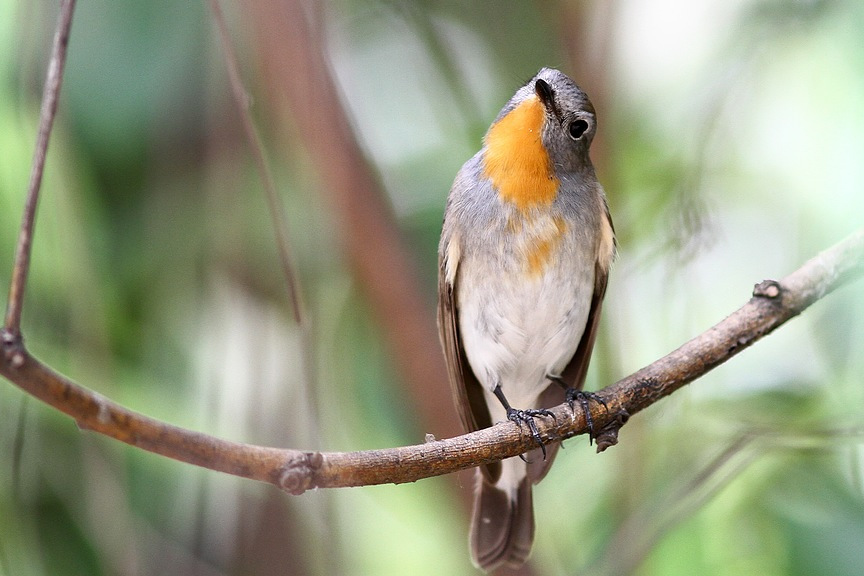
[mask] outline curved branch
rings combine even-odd
[[[502,423],[474,433],[415,446],[370,451],[322,453],[264,447],[228,441],[161,422],[128,409],[65,378],[31,356],[25,348],[20,331],[21,309],[28,270],[33,225],[48,141],[56,108],[75,0],[64,0],[47,78],[33,168],[16,255],[4,329],[0,333],[0,374],[28,393],[74,418],[78,425],[151,452],[210,469],[274,484],[295,495],[314,487],[334,487],[407,482],[464,469],[520,454],[533,447],[533,440],[512,423]],[[864,271],[864,229],[806,263],[803,267],[779,282],[765,281],[756,286],[752,300],[726,319],[663,358],[598,393],[601,402],[590,407],[600,451],[617,442],[618,431],[627,418],[716,367],[801,312],[817,300]],[[554,408],[555,421],[540,423],[540,431],[547,443],[587,432],[586,413],[563,405]]]
[[[28,354],[19,336],[5,329],[0,335],[0,373],[23,390],[73,417],[78,425],[152,452],[211,469],[273,484],[295,495],[309,489],[410,482],[518,455],[533,447],[533,440],[513,423],[500,423],[488,429],[445,440],[433,440],[421,445],[355,452],[311,452],[264,447],[233,442],[167,424],[132,411],[66,379]],[[598,437],[598,451],[616,442],[618,430],[627,418],[701,376],[766,335],[838,287],[864,272],[864,229],[815,257],[781,281],[765,281],[757,285],[749,302],[722,321],[663,358],[597,393],[603,403],[591,403],[591,414]],[[585,411],[562,405],[553,410],[557,420],[538,423],[545,442],[551,442],[586,433]]]

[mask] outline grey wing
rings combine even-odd
[[[447,281],[445,255],[439,253],[438,296],[438,327],[454,402],[464,427],[468,432],[492,426],[490,414],[487,407],[482,388],[467,360],[461,341],[458,324],[458,308],[456,300],[456,284],[458,280],[458,271],[451,284]],[[489,481],[494,483],[500,475],[500,463],[496,463],[480,468]]]

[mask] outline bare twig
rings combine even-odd
[[[629,414],[633,414],[695,379],[735,355],[801,312],[813,303],[852,278],[864,273],[864,228],[808,261],[800,268],[779,282],[767,280],[755,286],[751,300],[724,320],[668,355],[604,390],[602,395],[609,403],[610,411],[625,407]],[[619,406],[615,404],[619,401],[624,403]]]
[[[284,215],[284,210],[275,186],[269,164],[266,160],[260,136],[249,114],[249,96],[243,85],[237,65],[237,60],[221,8],[218,0],[210,0],[211,9],[218,29],[220,41],[223,50],[230,83],[245,134],[256,163],[266,194],[272,219],[284,275],[288,286],[290,302],[295,321],[300,326],[305,326],[305,308],[299,282],[294,271],[293,256],[287,232],[287,222]]]
[[[232,442],[160,422],[129,410],[61,376],[29,355],[22,342],[4,339],[0,373],[27,392],[73,417],[82,428],[90,429],[149,451],[207,468],[270,483],[296,495],[310,488],[338,487],[410,482],[518,455],[533,447],[533,439],[510,422],[458,437],[413,446],[355,452],[313,452],[262,447]],[[859,231],[840,243],[818,255],[781,281],[765,281],[756,286],[752,299],[733,314],[673,352],[598,393],[607,405],[590,404],[594,426],[616,432],[626,418],[649,406],[722,363],[801,312],[817,300],[864,272],[864,230]],[[574,415],[565,404],[553,409],[558,421],[538,423],[545,441],[564,439],[586,432],[585,413],[578,409]]]
[[[66,59],[67,49],[75,0],[63,0],[53,42],[52,51],[43,92],[39,126],[30,178],[16,252],[5,319],[4,337],[16,339],[20,338],[20,327],[23,301],[29,271],[36,212],[44,169],[48,145],[56,112]]]

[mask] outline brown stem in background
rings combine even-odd
[[[299,0],[262,0],[248,3],[255,27],[256,60],[262,63],[266,91],[274,118],[292,117],[322,183],[321,189],[340,234],[339,239],[360,288],[370,303],[375,317],[382,328],[401,378],[412,394],[422,430],[438,430],[450,436],[460,431],[449,392],[430,299],[424,299],[414,257],[407,249],[377,176],[358,145],[350,120],[342,104],[327,60],[321,31],[313,27],[320,5]]]
[[[0,373],[25,391],[73,417],[80,427],[92,430],[155,453],[203,467],[269,483],[296,495],[309,489],[411,482],[518,455],[533,447],[533,438],[510,421],[468,435],[413,446],[354,452],[313,452],[272,448],[237,443],[170,425],[131,411],[66,379],[30,356],[21,342],[3,338]],[[605,404],[590,403],[595,429],[600,429],[598,449],[616,442],[618,430],[630,417],[726,361],[843,284],[864,273],[864,229],[808,261],[801,268],[780,281],[765,281],[757,285],[749,302],[722,321],[658,361],[598,392]],[[588,431],[583,410],[572,413],[566,404],[554,408],[555,422],[544,419],[537,424],[546,443],[568,438]]]
[[[36,211],[39,197],[49,141],[56,113],[65,64],[75,0],[63,0],[54,37],[50,60],[43,92],[39,126],[29,184],[16,251],[6,311],[4,337],[18,340],[21,335],[20,327],[23,303],[29,271]]]

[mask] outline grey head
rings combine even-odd
[[[542,132],[543,142],[558,170],[570,172],[578,171],[591,166],[588,152],[596,130],[597,125],[594,107],[588,97],[573,80],[559,70],[551,68],[542,68],[530,81],[520,88],[498,115],[496,122],[525,100],[536,95],[545,108],[546,119]]]

